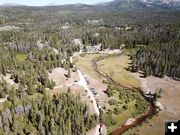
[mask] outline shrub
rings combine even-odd
[[[111,113],[106,113],[105,116],[105,123],[107,127],[111,126],[116,125],[116,122],[113,118]]]
[[[126,110],[128,109],[128,106],[127,105],[123,105],[123,109]]]
[[[108,96],[110,97],[114,95],[114,90],[112,88],[108,88],[107,91]]]
[[[114,99],[111,99],[108,101],[109,105],[116,105],[117,103],[118,102]]]
[[[114,113],[117,115],[121,113],[122,112],[121,108],[114,108],[114,112],[115,111]]]

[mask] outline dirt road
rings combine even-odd
[[[80,82],[76,83],[84,87],[85,90],[87,90],[87,92],[93,102],[93,104],[96,114],[99,116],[100,113],[98,107],[97,108],[97,103],[94,96],[92,92],[88,87],[88,85],[84,76],[80,70],[77,70],[80,80],[78,81]],[[88,135],[98,135],[99,134],[99,130],[100,126],[99,123],[97,126],[88,133]]]
[[[97,108],[97,103],[93,94],[91,90],[89,89],[86,81],[85,78],[80,70],[77,71],[80,79],[78,83],[76,83],[84,87],[85,90],[87,90],[87,92],[90,97],[90,98],[93,102],[93,103],[95,110],[96,113],[99,117],[99,112],[100,114],[98,107]]]

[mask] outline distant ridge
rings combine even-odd
[[[113,0],[115,1],[100,3],[98,3],[90,5],[78,3],[76,4],[70,4],[60,5],[56,3],[49,3],[44,6],[35,6],[35,7],[56,7],[55,9],[60,10],[85,11],[102,11],[115,12],[134,11],[153,11],[172,10],[180,10],[180,0]],[[23,6],[27,6],[14,3],[5,3],[0,6],[2,7],[12,7]],[[34,7],[34,6],[30,6],[30,7]]]
[[[4,3],[0,5],[0,6],[5,7],[11,7],[18,6],[22,6],[22,5],[15,3]]]
[[[97,5],[100,9],[116,12],[123,11],[145,11],[150,10],[148,11],[167,10],[180,10],[180,0],[115,0],[113,1]]]
[[[43,6],[61,6],[61,5],[53,2],[51,3],[49,3]]]

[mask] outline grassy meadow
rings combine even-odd
[[[131,75],[129,71],[126,70],[127,67],[128,69],[128,64],[130,63],[129,56],[125,54],[122,55],[117,57],[113,57],[102,60],[98,62],[98,65],[101,71],[102,71],[112,78],[115,81],[122,84],[131,86],[139,88],[140,84],[139,80],[138,80],[133,76]]]

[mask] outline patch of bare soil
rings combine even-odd
[[[178,81],[176,81],[170,78],[166,77],[162,79],[156,77],[152,77],[152,76],[147,78],[147,87],[153,91],[155,91],[159,89],[162,89],[162,98],[158,99],[158,100],[161,104],[165,106],[166,110],[164,111],[167,113],[169,113],[173,116],[170,118],[180,118],[180,102],[177,101],[179,101],[180,93],[180,82]]]
[[[19,30],[20,28],[13,25],[14,26],[6,26],[0,27],[0,31],[6,31],[15,30]]]
[[[0,76],[0,80],[3,79],[10,85],[14,85],[15,83],[11,78],[10,80],[11,75],[9,74],[5,75],[7,76],[1,75]]]
[[[165,130],[164,128],[165,126],[164,125],[165,121],[172,120],[178,120],[180,117],[180,104],[179,100],[180,94],[180,82],[178,81],[176,81],[168,77],[164,77],[163,79],[157,77],[151,76],[146,78],[142,78],[138,77],[141,75],[138,73],[136,73],[132,75],[135,75],[141,82],[141,87],[144,92],[145,93],[149,92],[153,93],[160,89],[162,90],[162,97],[158,99],[157,104],[162,110],[159,114],[150,120],[149,121],[147,125],[147,123],[142,126],[143,127],[138,128],[138,135],[141,134],[145,133],[148,135],[163,135]],[[130,133],[131,133],[131,131],[127,132]]]
[[[112,50],[108,49],[106,49],[103,51],[98,52],[101,54],[119,54],[123,52],[119,49]]]
[[[79,80],[79,78],[77,72],[71,72],[71,77],[69,78],[66,77],[68,72],[63,68],[56,68],[52,70],[52,73],[49,73],[49,78],[53,80],[56,84],[56,86],[62,86],[70,84],[73,84],[74,82]]]

